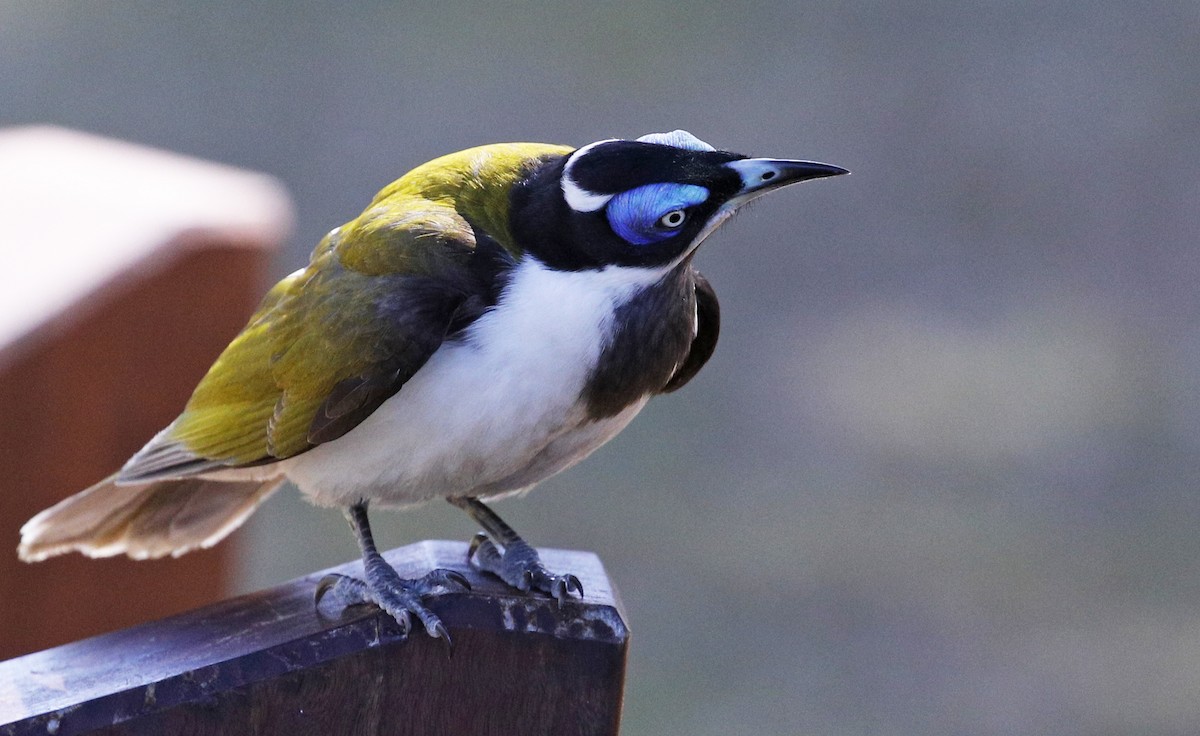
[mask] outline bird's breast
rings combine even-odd
[[[610,268],[599,271],[557,272],[528,257],[514,266],[496,304],[441,347],[399,391],[349,433],[293,459],[286,473],[318,503],[345,504],[362,498],[399,506],[441,496],[496,494],[525,488],[581,460],[617,433],[641,409],[649,393],[636,382],[614,394],[610,384],[624,376],[651,351],[635,348],[630,359],[628,344],[647,337],[641,325],[650,321],[641,295],[659,287],[665,273],[648,269]],[[596,397],[602,397],[604,411],[596,411]]]

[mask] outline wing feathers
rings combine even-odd
[[[507,223],[511,189],[533,163],[570,150],[554,146],[515,144],[471,149],[422,165],[383,190],[359,217],[328,234],[314,249],[309,265],[285,278],[268,293],[242,333],[232,342],[201,381],[181,416],[131,461],[121,474],[122,480],[176,477],[219,467],[255,465],[295,455],[349,432],[405,384],[453,331],[462,329],[494,303],[496,276],[513,262]]]

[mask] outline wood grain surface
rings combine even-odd
[[[288,734],[617,734],[629,635],[618,599],[594,554],[543,549],[546,566],[578,575],[587,597],[562,604],[541,596],[520,593],[467,566],[465,543],[424,541],[386,554],[403,576],[416,577],[437,566],[461,571],[472,582],[472,592],[446,594],[432,600],[431,608],[444,620],[455,642],[451,657],[443,643],[416,629],[406,639],[395,621],[371,607],[316,609],[312,598],[320,572],[281,586],[173,617],[0,663],[0,734]],[[336,569],[349,575],[362,571],[360,562]]]

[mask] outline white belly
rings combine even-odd
[[[343,505],[365,499],[382,506],[407,505],[443,496],[491,495],[520,490],[578,462],[619,432],[645,404],[646,396],[613,417],[592,421],[579,397],[612,329],[614,309],[643,287],[661,278],[662,270],[611,268],[601,272],[571,273],[550,271],[530,258],[517,266],[497,306],[474,322],[461,340],[445,343],[400,391],[346,435],[279,464],[282,469],[316,504]]]

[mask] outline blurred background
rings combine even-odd
[[[378,188],[430,157],[485,142],[528,140],[576,144],[684,127],[712,144],[755,155],[812,158],[848,167],[855,175],[806,185],[771,196],[710,239],[698,262],[722,298],[723,334],[714,360],[684,392],[655,400],[632,426],[588,461],[498,511],[537,545],[597,550],[622,592],[634,634],[623,723],[628,734],[1185,734],[1200,724],[1200,286],[1200,53],[1200,5],[1193,3],[763,3],[643,1],[605,3],[364,3],[331,11],[324,4],[0,2],[0,125],[50,122],[271,173],[295,196],[298,224],[272,275],[295,270],[324,232],[356,215]],[[256,589],[357,556],[342,517],[280,493],[240,533],[236,591]],[[377,535],[389,547],[425,538],[468,539],[475,529],[463,513],[441,503],[407,514],[376,514]]]

